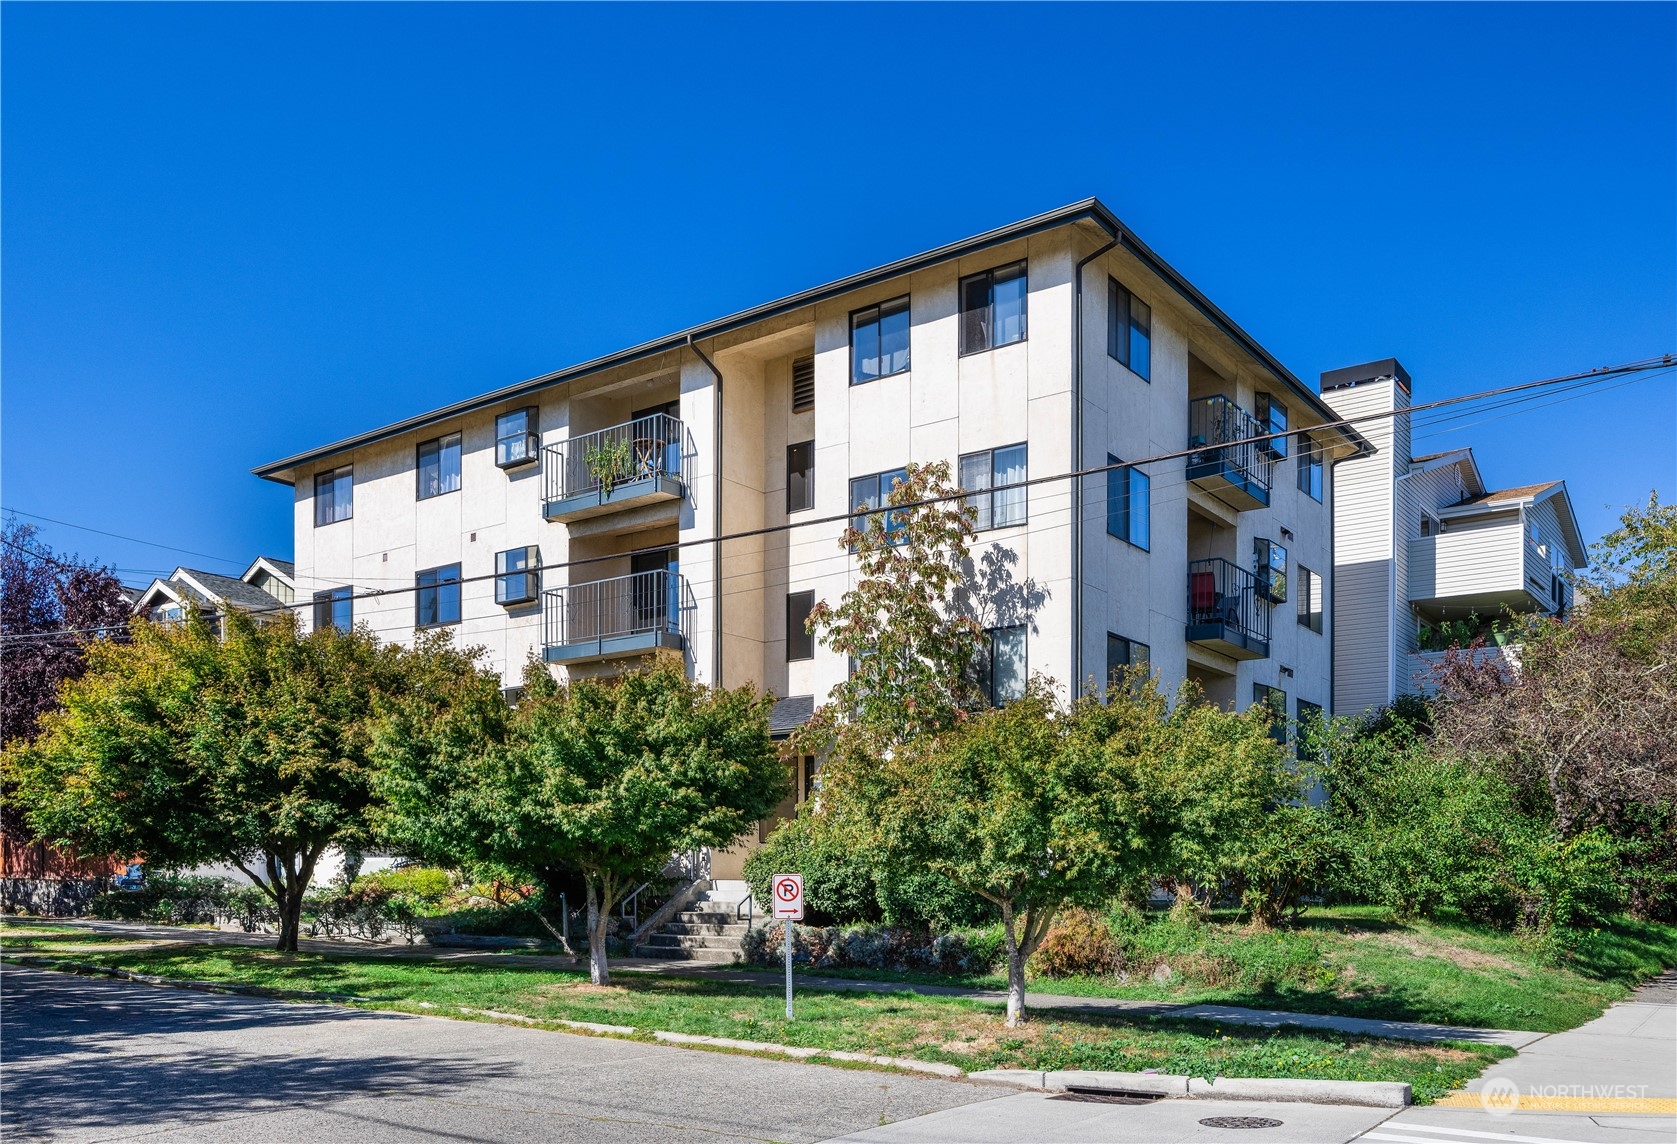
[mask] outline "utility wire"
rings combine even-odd
[[[195,551],[161,543],[123,535],[40,515],[9,507],[0,507],[1,511],[104,536],[129,542],[217,561],[241,567],[247,567],[249,562]]]

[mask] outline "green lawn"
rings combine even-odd
[[[1157,1070],[1201,1076],[1296,1077],[1408,1081],[1421,1102],[1459,1087],[1509,1050],[1483,1046],[1418,1044],[1298,1031],[1272,1031],[1161,1019],[1115,1020],[1045,1013],[1018,1030],[1006,1029],[996,1008],[961,998],[801,989],[795,1021],[784,1020],[782,995],[773,981],[742,985],[688,978],[621,973],[610,987],[591,987],[582,971],[307,954],[287,955],[246,948],[178,946],[148,951],[102,951],[93,943],[63,940],[40,943],[42,953],[165,976],[357,995],[362,1007],[453,1015],[462,1006],[547,1019],[582,1020],[633,1026],[643,1035],[662,1030],[944,1061],[971,1070],[990,1068]]]
[[[1030,988],[1043,993],[1181,1002],[1202,1002],[1469,1026],[1560,1031],[1585,1023],[1648,978],[1677,963],[1677,927],[1618,920],[1611,928],[1575,935],[1565,965],[1547,964],[1539,952],[1510,933],[1471,926],[1421,922],[1397,923],[1382,909],[1367,906],[1310,910],[1296,929],[1256,933],[1231,922],[1214,923],[1186,933],[1155,917],[1128,947],[1129,978],[1031,978]],[[799,967],[807,975],[1005,988],[1001,974],[941,975]],[[1169,980],[1156,981],[1152,974],[1161,964],[1170,968]]]

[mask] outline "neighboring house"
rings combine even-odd
[[[1504,655],[1491,628],[1514,613],[1564,614],[1570,602],[1569,574],[1588,563],[1585,545],[1563,481],[1488,491],[1470,448],[1413,457],[1411,453],[1411,378],[1395,358],[1323,373],[1322,397],[1346,419],[1395,410],[1398,416],[1359,423],[1378,451],[1343,463],[1337,471],[1334,529],[1334,711],[1347,715],[1390,703],[1400,695],[1426,691],[1449,639],[1469,623],[1488,635],[1488,655]]]
[[[259,556],[239,578],[182,567],[139,591],[133,603],[134,613],[158,622],[178,621],[194,610],[214,619],[230,609],[237,609],[263,620],[283,614],[295,599],[295,572],[292,562]]]
[[[836,520],[726,542],[715,537],[877,506],[904,464],[947,460],[979,512],[972,609],[990,632],[984,687],[994,701],[1009,699],[1035,671],[1079,691],[1127,663],[1147,662],[1171,688],[1187,677],[1231,709],[1262,699],[1293,715],[1327,707],[1330,696],[1333,465],[1370,450],[1359,432],[1328,428],[1333,410],[1093,199],[264,466],[256,474],[294,488],[296,581],[314,593],[313,623],[367,621],[386,637],[452,626],[461,645],[483,645],[510,688],[531,656],[573,676],[612,670],[659,647],[681,652],[696,679],[757,686],[784,697],[778,722],[795,723],[847,673],[847,660],[816,645],[802,625],[815,600],[837,601],[855,575]],[[992,487],[1118,461],[1185,453],[1132,470],[997,492]],[[1283,434],[1267,445],[1230,443],[1268,433]],[[367,598],[358,593],[401,585],[414,590]]]

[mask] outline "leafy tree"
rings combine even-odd
[[[838,828],[857,843],[874,849],[887,864],[922,865],[994,904],[1001,913],[1008,966],[1007,1025],[1024,1020],[1024,967],[1060,908],[1067,903],[1099,901],[1138,864],[1143,852],[1135,832],[1134,792],[1115,773],[1099,729],[1089,724],[1099,705],[1086,699],[1070,714],[1059,711],[1047,683],[1033,679],[1024,697],[1002,708],[980,712],[933,736],[923,736],[865,760],[853,754],[822,793]]]
[[[613,680],[581,679],[559,686],[540,664],[527,669],[525,696],[499,729],[493,716],[469,709],[425,724],[406,718],[387,727],[379,752],[390,768],[385,787],[395,810],[392,832],[422,852],[455,861],[490,861],[527,871],[577,869],[585,879],[591,980],[598,985],[609,982],[607,947],[611,910],[638,882],[653,877],[674,852],[702,846],[726,846],[741,836],[785,797],[788,778],[767,737],[770,699],[752,688],[718,689],[691,682],[678,659],[662,657],[650,667]]]
[[[8,517],[0,528],[0,746],[14,745],[34,735],[40,715],[57,707],[60,684],[79,677],[85,669],[87,644],[100,639],[122,640],[130,609],[121,585],[111,570],[71,556],[57,555],[39,539],[35,528]]]
[[[836,606],[821,600],[810,613],[807,626],[823,645],[848,657],[855,668],[794,738],[793,750],[821,755],[852,739],[862,751],[875,751],[951,727],[980,702],[970,671],[985,636],[979,622],[964,610],[948,605],[966,586],[976,512],[956,495],[947,462],[908,466],[885,500],[891,510],[861,516],[841,536],[841,544],[855,552],[856,580]]]
[[[1628,506],[1620,517],[1620,525],[1591,546],[1591,564],[1577,579],[1581,597],[1578,620],[1586,627],[1614,631],[1616,642],[1634,657],[1644,661],[1659,658],[1660,652],[1677,633],[1677,504],[1662,504],[1655,490],[1643,506]]]
[[[92,852],[138,853],[164,868],[219,862],[235,864],[273,901],[280,919],[279,950],[296,950],[303,901],[319,858],[329,846],[362,847],[372,842],[370,819],[376,800],[369,750],[374,724],[392,703],[445,709],[459,692],[493,687],[477,670],[474,654],[453,651],[437,636],[411,649],[381,644],[364,628],[346,634],[328,626],[302,637],[290,615],[260,625],[236,610],[223,617],[224,637],[196,615],[180,625],[133,624],[131,642],[89,644],[87,673],[63,690],[63,710],[46,715],[36,741],[6,754],[6,772],[29,823],[41,837]]]

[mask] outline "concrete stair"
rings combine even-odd
[[[728,964],[739,960],[740,944],[749,927],[736,911],[748,892],[744,882],[711,882],[711,888],[704,891],[634,950],[634,956],[719,964]]]

